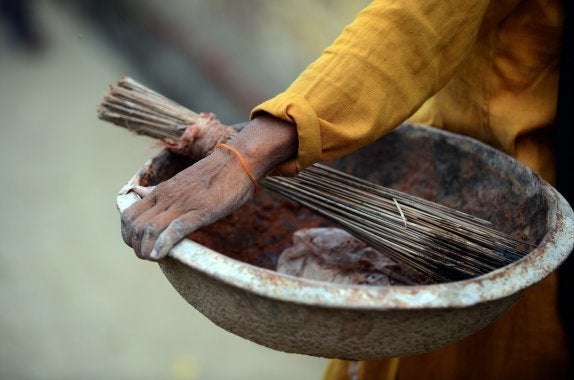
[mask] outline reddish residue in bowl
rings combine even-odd
[[[306,228],[336,226],[335,224],[307,209],[278,195],[263,189],[258,195],[235,212],[211,225],[190,234],[189,238],[196,242],[235,259],[260,267],[275,270],[278,257],[285,249],[291,246],[293,233],[297,230]]]

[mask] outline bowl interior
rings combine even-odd
[[[546,233],[546,216],[548,208],[540,188],[541,180],[529,170],[504,154],[474,140],[434,129],[409,125],[404,125],[370,145],[348,156],[328,164],[364,179],[446,205],[490,221],[495,228],[535,244],[539,243]],[[283,250],[291,245],[292,235],[298,229],[322,226],[332,226],[336,224],[270,191],[263,189],[256,197],[231,215],[190,235],[191,239],[224,255],[259,267],[274,270],[279,256]],[[154,185],[171,177],[192,163],[189,159],[166,152],[155,159],[147,170],[140,174],[140,183],[145,186]]]

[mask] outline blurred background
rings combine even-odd
[[[0,0],[0,326],[0,379],[320,379],[325,362],[320,359],[271,351],[221,330],[187,304],[170,286],[155,263],[138,261],[121,239],[114,197],[119,189],[156,150],[152,141],[96,120],[96,109],[109,84],[127,74],[195,110],[215,112],[225,122],[232,123],[247,120],[251,107],[283,90],[335,37],[367,2],[339,0],[242,1],[224,0],[199,1],[189,0]]]

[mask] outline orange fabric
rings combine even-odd
[[[557,276],[553,275],[527,291],[514,307],[498,321],[474,335],[458,343],[437,351],[417,356],[401,358],[398,380],[408,379],[443,380],[451,379],[480,380],[485,379],[494,380],[519,379],[523,380],[562,379],[571,379],[565,336],[558,319],[556,304],[557,300]]]
[[[526,134],[552,126],[555,116],[560,36],[563,18],[560,0],[501,0],[490,2],[486,0],[421,0],[417,1],[375,0],[357,16],[355,20],[320,57],[308,67],[286,91],[256,107],[251,116],[264,112],[296,124],[299,138],[299,150],[296,160],[285,165],[281,171],[293,173],[315,162],[340,157],[368,144],[409,118],[413,121],[446,129],[480,139],[512,155],[516,155],[515,140]]]
[[[371,142],[398,125],[416,111],[424,101],[445,85],[472,47],[480,27],[482,17],[487,7],[487,0],[448,0],[404,1],[380,0],[373,2],[365,8],[318,60],[311,64],[285,92],[255,108],[252,112],[252,117],[260,112],[265,112],[296,124],[299,137],[299,148],[295,168],[299,170],[315,162],[345,155]]]
[[[524,0],[517,3],[509,14],[494,26],[482,31],[465,60],[455,75],[442,90],[432,98],[412,117],[411,121],[431,125],[476,138],[516,157],[516,141],[526,135],[553,128],[556,113],[560,43],[563,16],[560,0]],[[501,3],[493,1],[487,14],[493,14]],[[552,160],[552,154],[537,159]],[[547,144],[545,140],[537,141],[538,145]],[[485,19],[484,25],[489,25],[493,22]],[[550,166],[537,163],[536,166]]]
[[[295,124],[299,138],[298,157],[281,168],[291,174],[315,162],[345,155],[373,141],[407,119],[477,138],[515,157],[535,170],[551,183],[554,179],[554,162],[551,143],[551,129],[555,118],[560,43],[563,15],[560,0],[420,0],[416,1],[374,0],[340,36],[287,90],[255,108],[252,113],[266,112]],[[489,327],[467,339],[435,352],[406,358],[354,363],[333,360],[324,376],[327,380],[364,379],[568,379],[568,361],[563,333],[556,311],[557,277],[553,275],[528,291],[513,309]]]
[[[336,359],[330,361],[329,366],[327,367],[324,375],[325,379],[334,380],[346,380],[350,379],[367,380],[392,380],[396,379],[399,366],[399,361],[398,357],[393,359],[376,361],[371,361],[353,362]]]
[[[555,380],[566,380],[572,378],[572,370],[569,366],[564,335],[559,323],[556,308],[556,295],[557,277],[552,275],[526,292],[513,308],[495,323],[468,338],[439,350],[422,355],[393,359],[365,362],[350,362],[339,360],[331,360],[323,379],[330,380],[447,380],[453,379],[476,380],[507,380],[511,379],[530,380],[550,379]],[[353,366],[366,369],[361,372],[351,370]],[[389,371],[389,367],[394,366],[398,363],[398,370]]]

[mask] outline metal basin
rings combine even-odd
[[[277,350],[323,357],[363,360],[420,353],[433,350],[469,335],[486,326],[506,311],[518,298],[523,290],[540,281],[558,267],[572,250],[574,239],[574,217],[572,209],[559,193],[534,173],[513,159],[477,141],[431,128],[404,125],[371,145],[331,164],[360,177],[454,207],[491,221],[497,228],[533,242],[537,247],[522,260],[477,278],[463,281],[423,286],[395,286],[387,287],[340,285],[297,278],[277,273],[273,269],[278,256],[297,228],[324,225],[328,222],[270,192],[263,191],[252,202],[229,217],[196,233],[176,246],[159,266],[177,291],[193,306],[220,327],[247,339]],[[151,185],[167,179],[191,163],[165,151],[151,160],[122,190],[116,201],[121,212],[140,197],[129,190],[136,184]]]

